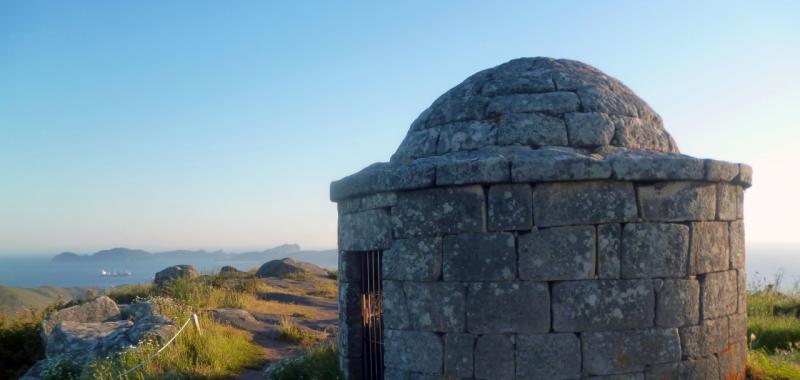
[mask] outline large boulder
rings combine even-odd
[[[124,320],[111,322],[94,322],[84,323],[68,321],[62,321],[53,328],[46,341],[46,357],[68,354],[78,357],[103,357],[114,351],[119,351],[133,344],[128,338],[126,332],[134,323]]]
[[[167,282],[180,278],[195,278],[199,276],[199,272],[191,265],[176,265],[174,266],[168,267],[160,271],[155,274],[154,283],[158,286],[162,285]]]
[[[216,309],[209,310],[210,316],[219,322],[230,325],[237,328],[250,331],[263,330],[268,327],[265,323],[258,320],[248,311],[240,309],[226,308]]]
[[[223,276],[228,276],[233,277],[238,276],[245,273],[232,266],[223,266],[220,270],[219,274]]]
[[[313,264],[288,258],[270,261],[262,265],[256,273],[256,276],[261,277],[277,277],[279,278],[291,275],[307,275],[326,276],[328,272],[324,269]]]
[[[107,296],[101,296],[89,302],[59,310],[47,316],[42,322],[42,336],[45,340],[59,322],[65,321],[83,323],[91,323],[112,321],[121,319],[120,310],[115,302]]]

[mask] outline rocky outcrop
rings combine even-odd
[[[64,321],[84,323],[106,322],[120,319],[121,315],[120,310],[115,302],[106,296],[101,296],[90,302],[74,306],[59,310],[47,316],[42,323],[42,337],[46,339],[56,325],[60,322]]]
[[[157,287],[165,284],[166,282],[174,280],[178,278],[195,278],[199,276],[199,272],[191,265],[176,265],[164,269],[160,271],[155,274],[154,283]]]
[[[219,274],[223,276],[227,276],[234,277],[242,274],[245,273],[232,266],[223,266],[220,270]]]
[[[325,276],[329,273],[325,269],[310,263],[300,261],[289,258],[285,258],[283,259],[270,261],[262,265],[256,273],[256,276],[261,277],[285,277],[291,275],[308,275]]]

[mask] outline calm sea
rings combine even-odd
[[[0,256],[0,285],[16,287],[32,287],[45,286],[68,287],[111,287],[124,284],[148,282],[152,280],[155,273],[171,265],[184,264],[190,264],[194,266],[202,273],[210,273],[218,270],[223,266],[229,265],[245,271],[263,264],[264,262],[248,261],[188,260],[181,259],[169,260],[137,261],[114,263],[103,262],[91,263],[53,263],[49,257]],[[326,253],[302,252],[294,255],[285,253],[276,259],[286,256],[313,263],[324,268],[335,269],[337,265],[337,258],[334,250]],[[99,275],[101,270],[121,272],[119,271],[131,271],[131,277],[104,277]]]

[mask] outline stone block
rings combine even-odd
[[[739,164],[739,174],[734,181],[739,184],[748,189],[752,184],[752,177],[753,173],[752,169],[749,165],[743,164]]]
[[[442,372],[443,360],[443,346],[441,338],[434,333],[430,332],[408,331],[385,329],[384,334],[384,363],[387,368],[393,368],[401,370],[425,373],[439,374]]]
[[[487,81],[482,90],[482,94],[490,96],[524,93],[530,93],[551,92],[556,90],[549,71],[541,70],[535,70],[531,71],[523,70],[504,70],[500,71],[494,71],[492,77]]]
[[[734,314],[737,310],[737,300],[738,296],[737,285],[737,274],[735,270],[730,271],[709,273],[701,277],[701,306],[702,304],[701,317],[705,319],[717,318]]]
[[[383,209],[379,209],[347,214],[339,215],[339,249],[346,251],[361,251],[387,249],[391,243],[392,237],[392,229],[391,218],[388,212]]]
[[[729,182],[734,180],[739,173],[739,164],[709,159],[705,159],[705,173],[706,171],[705,179],[709,181],[720,182]]]
[[[615,133],[611,145],[651,151],[670,152],[677,153],[678,150],[671,138],[663,129],[660,120],[644,120],[638,117],[612,116],[615,122]]]
[[[342,370],[343,378],[346,380],[357,380],[364,379],[363,368],[363,359],[359,357],[360,358],[352,358],[344,357],[340,356],[340,367]]]
[[[553,330],[560,332],[593,331],[630,329],[653,327],[655,304],[655,294],[650,280],[596,280],[594,281],[580,281],[560,282],[552,284],[552,302]]]
[[[603,376],[592,376],[586,377],[583,379],[590,380],[645,380],[645,375],[642,371],[638,373],[633,373],[619,374]]]
[[[609,145],[614,134],[614,122],[607,114],[598,112],[580,113],[569,113],[565,114],[565,119],[567,127],[570,145],[573,146],[592,147]]]
[[[461,152],[435,158],[435,163],[437,171],[436,176],[436,183],[440,186],[449,185],[482,184],[506,182],[510,181],[510,163],[507,158],[496,152],[488,151],[483,151],[479,152],[471,152],[467,153]]]
[[[580,341],[575,334],[563,334],[521,335],[516,335],[516,377],[523,379],[578,379],[581,375],[581,360]]]
[[[731,221],[741,218],[740,210],[743,210],[743,191],[742,187],[725,183],[719,183],[717,186],[717,196],[718,200],[717,211],[717,220]]]
[[[390,207],[396,205],[397,201],[397,194],[393,192],[384,192],[382,193],[373,194],[365,196],[360,199],[360,206],[361,210],[366,210],[373,209]]]
[[[639,187],[639,198],[642,216],[646,221],[697,221],[714,220],[716,215],[716,189],[715,184],[699,182],[667,182],[646,186]]]
[[[361,323],[348,323],[340,321],[338,335],[340,355],[346,357],[359,357],[363,356],[363,327]]]
[[[541,281],[588,279],[594,277],[596,257],[596,234],[594,226],[569,226],[535,230],[530,233],[519,236],[519,279]]]
[[[490,188],[488,194],[488,221],[489,229],[497,231],[508,230],[530,230],[532,226],[532,191],[529,185],[523,185],[495,185]]]
[[[610,155],[607,160],[611,162],[614,178],[622,180],[702,180],[704,176],[704,164],[703,160],[680,154],[637,151],[633,152],[623,152]]]
[[[434,156],[437,152],[437,142],[439,138],[439,128],[432,128],[415,131],[409,131],[400,145],[398,149],[392,158],[392,161],[403,160],[411,160],[422,157]]]
[[[538,186],[534,189],[533,203],[534,215],[534,223],[541,227],[564,225],[609,223],[614,222],[628,222],[637,218],[637,207],[633,186],[630,182],[587,181],[583,182],[546,183]]]
[[[330,188],[330,199],[336,202],[356,196],[396,190],[407,190],[423,188],[433,185],[435,178],[435,166],[428,163],[413,163],[409,164],[389,163],[375,163],[354,174],[331,183]]]
[[[362,277],[362,263],[361,256],[364,252],[344,251],[339,251],[338,264],[339,282],[360,282]]]
[[[439,128],[440,132],[437,145],[437,154],[443,154],[451,152],[474,150],[487,146],[492,146],[497,144],[497,129],[495,125],[487,121],[466,121],[462,122],[457,122],[445,125]]]
[[[697,358],[707,356],[722,351],[728,344],[728,320],[726,316],[722,318],[705,320],[699,325],[684,327],[679,329],[681,341],[682,356],[690,358]]]
[[[563,146],[567,145],[567,133],[565,124],[563,119],[536,113],[527,113],[525,114],[509,114],[499,115],[500,119],[498,126],[498,145],[521,145],[538,147],[539,146]]]
[[[604,279],[616,279],[620,277],[620,262],[622,234],[622,228],[620,224],[602,224],[597,226],[598,241],[597,239],[598,259],[597,269],[598,277]]]
[[[730,223],[729,231],[730,243],[730,267],[737,269],[744,268],[745,262],[745,238],[744,221],[735,221]]]
[[[719,374],[718,362],[716,356],[708,356],[710,357],[694,360],[686,360],[678,362],[658,364],[648,368],[646,375],[646,380],[662,380],[685,379],[690,380],[694,379],[701,380],[705,379],[714,380],[720,379]]]
[[[580,153],[569,148],[551,147],[538,149],[515,149],[511,154],[511,177],[514,182],[541,182],[548,181],[603,179],[609,178],[611,174],[611,166],[599,156]]]
[[[442,282],[426,283],[405,282],[404,287],[407,306],[413,330],[441,332],[449,331],[454,332],[463,331],[465,326],[465,285],[458,283],[448,283]]]
[[[691,224],[692,237],[691,240],[691,256],[693,263],[693,272],[698,274],[711,272],[722,271],[728,269],[730,264],[729,251],[729,227],[727,222],[696,222]]]
[[[693,278],[687,279],[663,279],[654,280],[654,286],[656,293],[656,325],[660,327],[678,327],[697,324],[699,320],[699,304],[700,300],[699,295],[699,282]]]
[[[679,224],[633,223],[624,226],[620,270],[621,277],[628,278],[677,277],[684,277],[687,273],[689,234],[689,227]]]
[[[399,239],[394,241],[390,250],[384,252],[382,269],[383,279],[390,280],[413,281],[436,281],[440,278],[442,271],[442,240],[439,236],[431,238],[421,238]]]
[[[577,95],[572,92],[549,92],[547,93],[521,94],[502,95],[494,97],[489,103],[487,110],[488,113],[506,114],[513,113],[546,112],[553,114],[558,114],[577,111],[580,106],[580,101]]]
[[[480,232],[485,230],[485,202],[482,186],[437,188],[400,193],[398,197],[398,204],[392,210],[395,238],[401,238],[425,236],[435,236],[465,232]]]
[[[732,344],[743,340],[747,340],[747,313],[739,313],[728,317],[728,344]]]
[[[726,349],[719,353],[719,359],[720,379],[731,380],[744,380],[746,373],[747,351],[746,341],[743,340],[730,345]]]
[[[478,120],[484,118],[484,112],[490,98],[479,94],[480,88],[482,88],[488,76],[481,72],[475,74],[457,86],[449,90],[434,101],[434,102],[429,108],[429,113],[426,117],[426,122],[420,127],[430,128],[457,121]]]
[[[475,379],[500,380],[511,380],[515,378],[515,368],[514,343],[511,337],[500,335],[483,335],[478,338],[475,348]]]
[[[383,379],[386,380],[441,380],[442,378],[440,374],[424,373],[401,370],[393,368],[384,368],[384,374]]]
[[[461,333],[449,333],[444,336],[445,348],[444,371],[445,376],[450,376],[460,378],[469,378],[473,376],[473,359],[474,355],[473,350],[475,343],[475,338],[473,335]]]
[[[360,283],[347,283],[343,282],[339,284],[338,293],[338,305],[340,320],[349,323],[361,323],[361,288]]]
[[[746,313],[747,292],[746,287],[746,274],[744,269],[736,269],[737,275],[737,304],[736,313]]]
[[[385,328],[390,329],[403,330],[410,329],[412,325],[408,309],[403,282],[383,280],[383,310],[384,324]],[[361,320],[360,309],[355,312],[359,321]]]
[[[444,251],[444,262],[443,277],[445,281],[484,281],[511,280],[515,278],[517,271],[517,261],[514,235],[510,233],[470,233],[448,236],[443,239]]]
[[[586,373],[592,375],[606,375],[631,372],[642,371],[649,365],[679,361],[681,356],[679,335],[677,329],[645,329],[643,330],[593,332],[581,334],[583,362],[583,368]]]
[[[490,283],[470,283],[467,295],[467,331],[474,333],[541,333],[548,332],[550,328],[550,297],[547,283],[527,282],[512,282]]]

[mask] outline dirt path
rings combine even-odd
[[[248,306],[248,310],[230,309],[218,309],[214,317],[235,327],[249,332],[254,335],[252,341],[265,349],[264,360],[269,364],[298,354],[303,347],[279,339],[279,325],[282,317],[289,316],[296,324],[325,336],[335,336],[338,317],[336,296],[332,294],[325,296],[307,295],[320,285],[319,279],[297,280],[265,279],[264,282],[269,286],[270,290],[260,294],[255,304]],[[263,379],[263,368],[248,369],[231,379]],[[325,279],[325,285],[335,284],[335,280]]]

